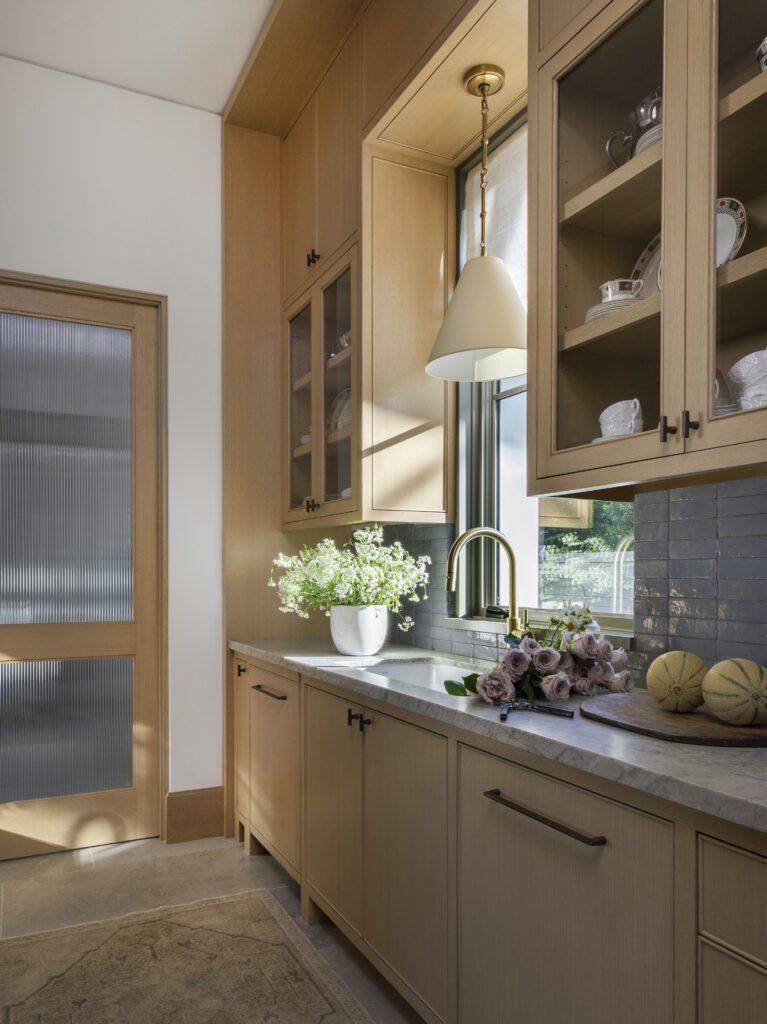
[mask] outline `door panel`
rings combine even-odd
[[[158,301],[140,302],[7,282],[0,284],[0,754],[0,858],[155,835],[160,831],[159,755],[161,458],[161,363]]]

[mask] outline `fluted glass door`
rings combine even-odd
[[[158,832],[158,611],[159,496],[158,339],[156,306],[0,284],[0,825],[0,858],[133,838]]]

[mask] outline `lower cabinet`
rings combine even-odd
[[[448,764],[446,738],[311,687],[305,687],[305,880],[361,937],[364,941],[440,1019],[448,1019]]]
[[[248,821],[249,809],[250,764],[249,749],[249,723],[250,682],[248,676],[248,665],[237,657],[234,661],[234,679],[233,683],[235,708],[234,765],[234,803],[237,826],[240,830],[240,839],[244,836]]]
[[[459,756],[459,980],[461,1024],[569,1024],[578,1020],[592,1024],[671,1024],[673,1017],[673,826],[668,822],[462,745]]]
[[[300,683],[249,665],[246,678],[249,682],[249,754],[250,776],[249,801],[249,826],[256,839],[263,840],[297,875],[300,869]]]
[[[699,977],[698,1024],[762,1024],[767,1014],[767,973],[766,969],[704,939],[700,939],[698,962]]]

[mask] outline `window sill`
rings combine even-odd
[[[502,636],[506,634],[507,628],[505,620],[477,616],[475,617],[454,617],[445,619],[445,626],[450,629],[490,633],[494,633]],[[634,632],[632,628],[605,624],[603,630],[605,637],[611,642],[617,641],[621,644],[625,644],[630,649],[633,645]],[[530,619],[530,625],[535,632],[545,630],[550,624],[548,618],[532,615]]]

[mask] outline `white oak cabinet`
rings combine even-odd
[[[560,1023],[577,1020],[597,1024],[673,1024],[673,989],[674,849],[672,824],[462,745],[459,774],[459,914],[460,1024],[506,1024],[510,1021]]]
[[[767,186],[763,171],[767,145],[762,127],[767,116],[767,76],[760,74],[754,50],[764,35],[764,4],[750,0],[615,0],[584,5],[578,0],[539,0],[532,9],[531,68],[535,68],[541,44],[549,57],[532,75],[530,105],[530,357],[529,486],[532,493],[592,492],[618,485],[631,491],[683,477],[743,472],[766,461],[767,393],[743,393],[727,376],[743,357],[766,347],[767,315],[761,298],[767,276],[767,233],[763,225]],[[614,132],[631,132],[633,112],[647,97],[662,93],[662,127],[627,146],[615,141],[610,159],[607,144]],[[599,415],[612,403],[637,399],[643,419],[636,432],[602,439]],[[629,276],[641,282],[639,297],[611,310],[600,307],[600,284]]]
[[[250,751],[249,747],[250,725],[249,705],[250,701],[250,684],[247,672],[248,666],[246,661],[236,657],[233,662],[234,670],[233,688],[234,692],[234,721],[235,725],[234,746],[234,805],[239,837],[243,839],[248,828],[250,772]]]
[[[446,738],[307,685],[305,735],[305,880],[438,1018],[448,1020],[448,888],[446,842],[448,811],[447,742]]]

